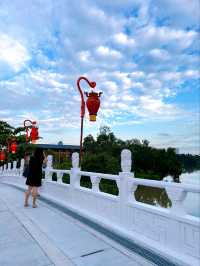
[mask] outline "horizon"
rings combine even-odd
[[[171,147],[178,149],[179,153],[200,154],[199,98],[199,37],[200,27],[198,19],[199,15],[199,0],[149,0],[145,1],[139,0],[122,1],[118,0],[114,3],[103,0],[72,1],[64,0],[51,1],[41,0],[28,2],[17,0],[12,1],[4,0],[0,4],[0,120],[4,120],[15,127],[23,126],[23,121],[27,119],[36,120],[39,125],[39,133],[44,138],[39,141],[48,144],[62,142],[67,145],[79,145],[80,133],[80,96],[75,84],[79,76],[86,76],[89,80],[97,83],[96,91],[102,91],[101,104],[95,123],[89,122],[87,109],[84,121],[84,138],[91,133],[95,139],[101,126],[108,125],[117,138],[124,140],[136,138],[140,140],[147,139],[152,147],[165,149]],[[82,80],[81,85],[84,91],[90,90],[87,84]]]

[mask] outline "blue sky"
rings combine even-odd
[[[149,140],[152,145],[160,148],[172,146],[185,153],[199,153],[199,33],[200,27],[198,19],[199,15],[199,0],[114,0],[87,0],[83,1],[55,0],[0,0],[0,119],[5,120],[15,126],[21,126],[24,119],[35,119],[39,122],[40,134],[43,138],[42,142],[49,143],[56,143],[61,140],[67,144],[79,144],[80,112],[80,98],[76,85],[76,81],[79,76],[83,75],[97,82],[97,89],[103,91],[102,102],[96,123],[89,123],[87,113],[85,119],[84,135],[92,134],[96,136],[101,125],[109,125],[117,137],[124,139],[136,138]],[[87,85],[83,82],[82,87],[87,91]]]

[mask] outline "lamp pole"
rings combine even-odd
[[[95,88],[96,84],[96,82],[91,82],[85,77],[82,76],[78,78],[77,82],[77,86],[81,96],[81,111],[80,115],[81,119],[81,124],[80,141],[80,164],[81,166],[82,154],[82,148],[83,132],[83,121],[85,114],[85,102],[83,92],[80,86],[80,82],[81,80],[85,80],[91,88]]]

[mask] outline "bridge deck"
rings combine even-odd
[[[69,265],[92,266],[136,266],[141,265],[143,266],[154,265],[142,257],[134,253],[129,251],[120,245],[98,232],[90,228],[86,225],[62,212],[48,204],[40,200],[38,202],[39,207],[35,209],[31,207],[25,208],[23,206],[24,193],[12,187],[0,183],[0,265],[3,266],[44,266],[61,265],[65,266]]]

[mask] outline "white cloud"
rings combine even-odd
[[[174,26],[177,27],[186,27],[190,26],[199,27],[199,13],[200,5],[199,0],[155,0],[157,1],[152,1],[152,5],[156,5],[157,6],[156,10],[155,15],[160,16],[168,17],[169,23]]]
[[[28,60],[30,60],[30,55],[27,50],[25,46],[20,43],[20,41],[16,40],[5,34],[0,33],[0,65],[2,61],[3,62],[6,62],[13,70],[17,72],[23,68]]]
[[[98,46],[96,50],[97,54],[103,57],[110,57],[114,59],[121,59],[122,57],[121,53],[120,52],[105,46]]]
[[[115,42],[121,45],[133,47],[135,44],[135,40],[133,38],[129,38],[127,35],[122,32],[115,34],[113,38]]]
[[[170,55],[169,54],[166,50],[162,49],[151,49],[149,53],[153,58],[161,60],[166,60],[170,59]]]
[[[86,63],[90,62],[91,58],[90,52],[88,51],[80,51],[82,52],[78,52],[78,56],[80,60],[81,61]]]
[[[133,101],[134,99],[135,98],[131,95],[126,94],[122,96],[122,100],[126,101],[130,102],[128,101]]]
[[[161,26],[149,25],[139,30],[138,31],[135,40],[140,47],[145,47],[148,49],[151,47],[159,47],[162,45],[168,45],[168,49],[170,48],[182,50],[185,49],[191,45],[193,41],[197,38],[198,35],[196,31],[192,30],[188,31],[180,29],[176,29],[169,27],[165,26],[159,27]]]
[[[145,75],[143,71],[134,71],[136,72],[131,72],[129,75],[135,79],[145,78],[144,77]]]

